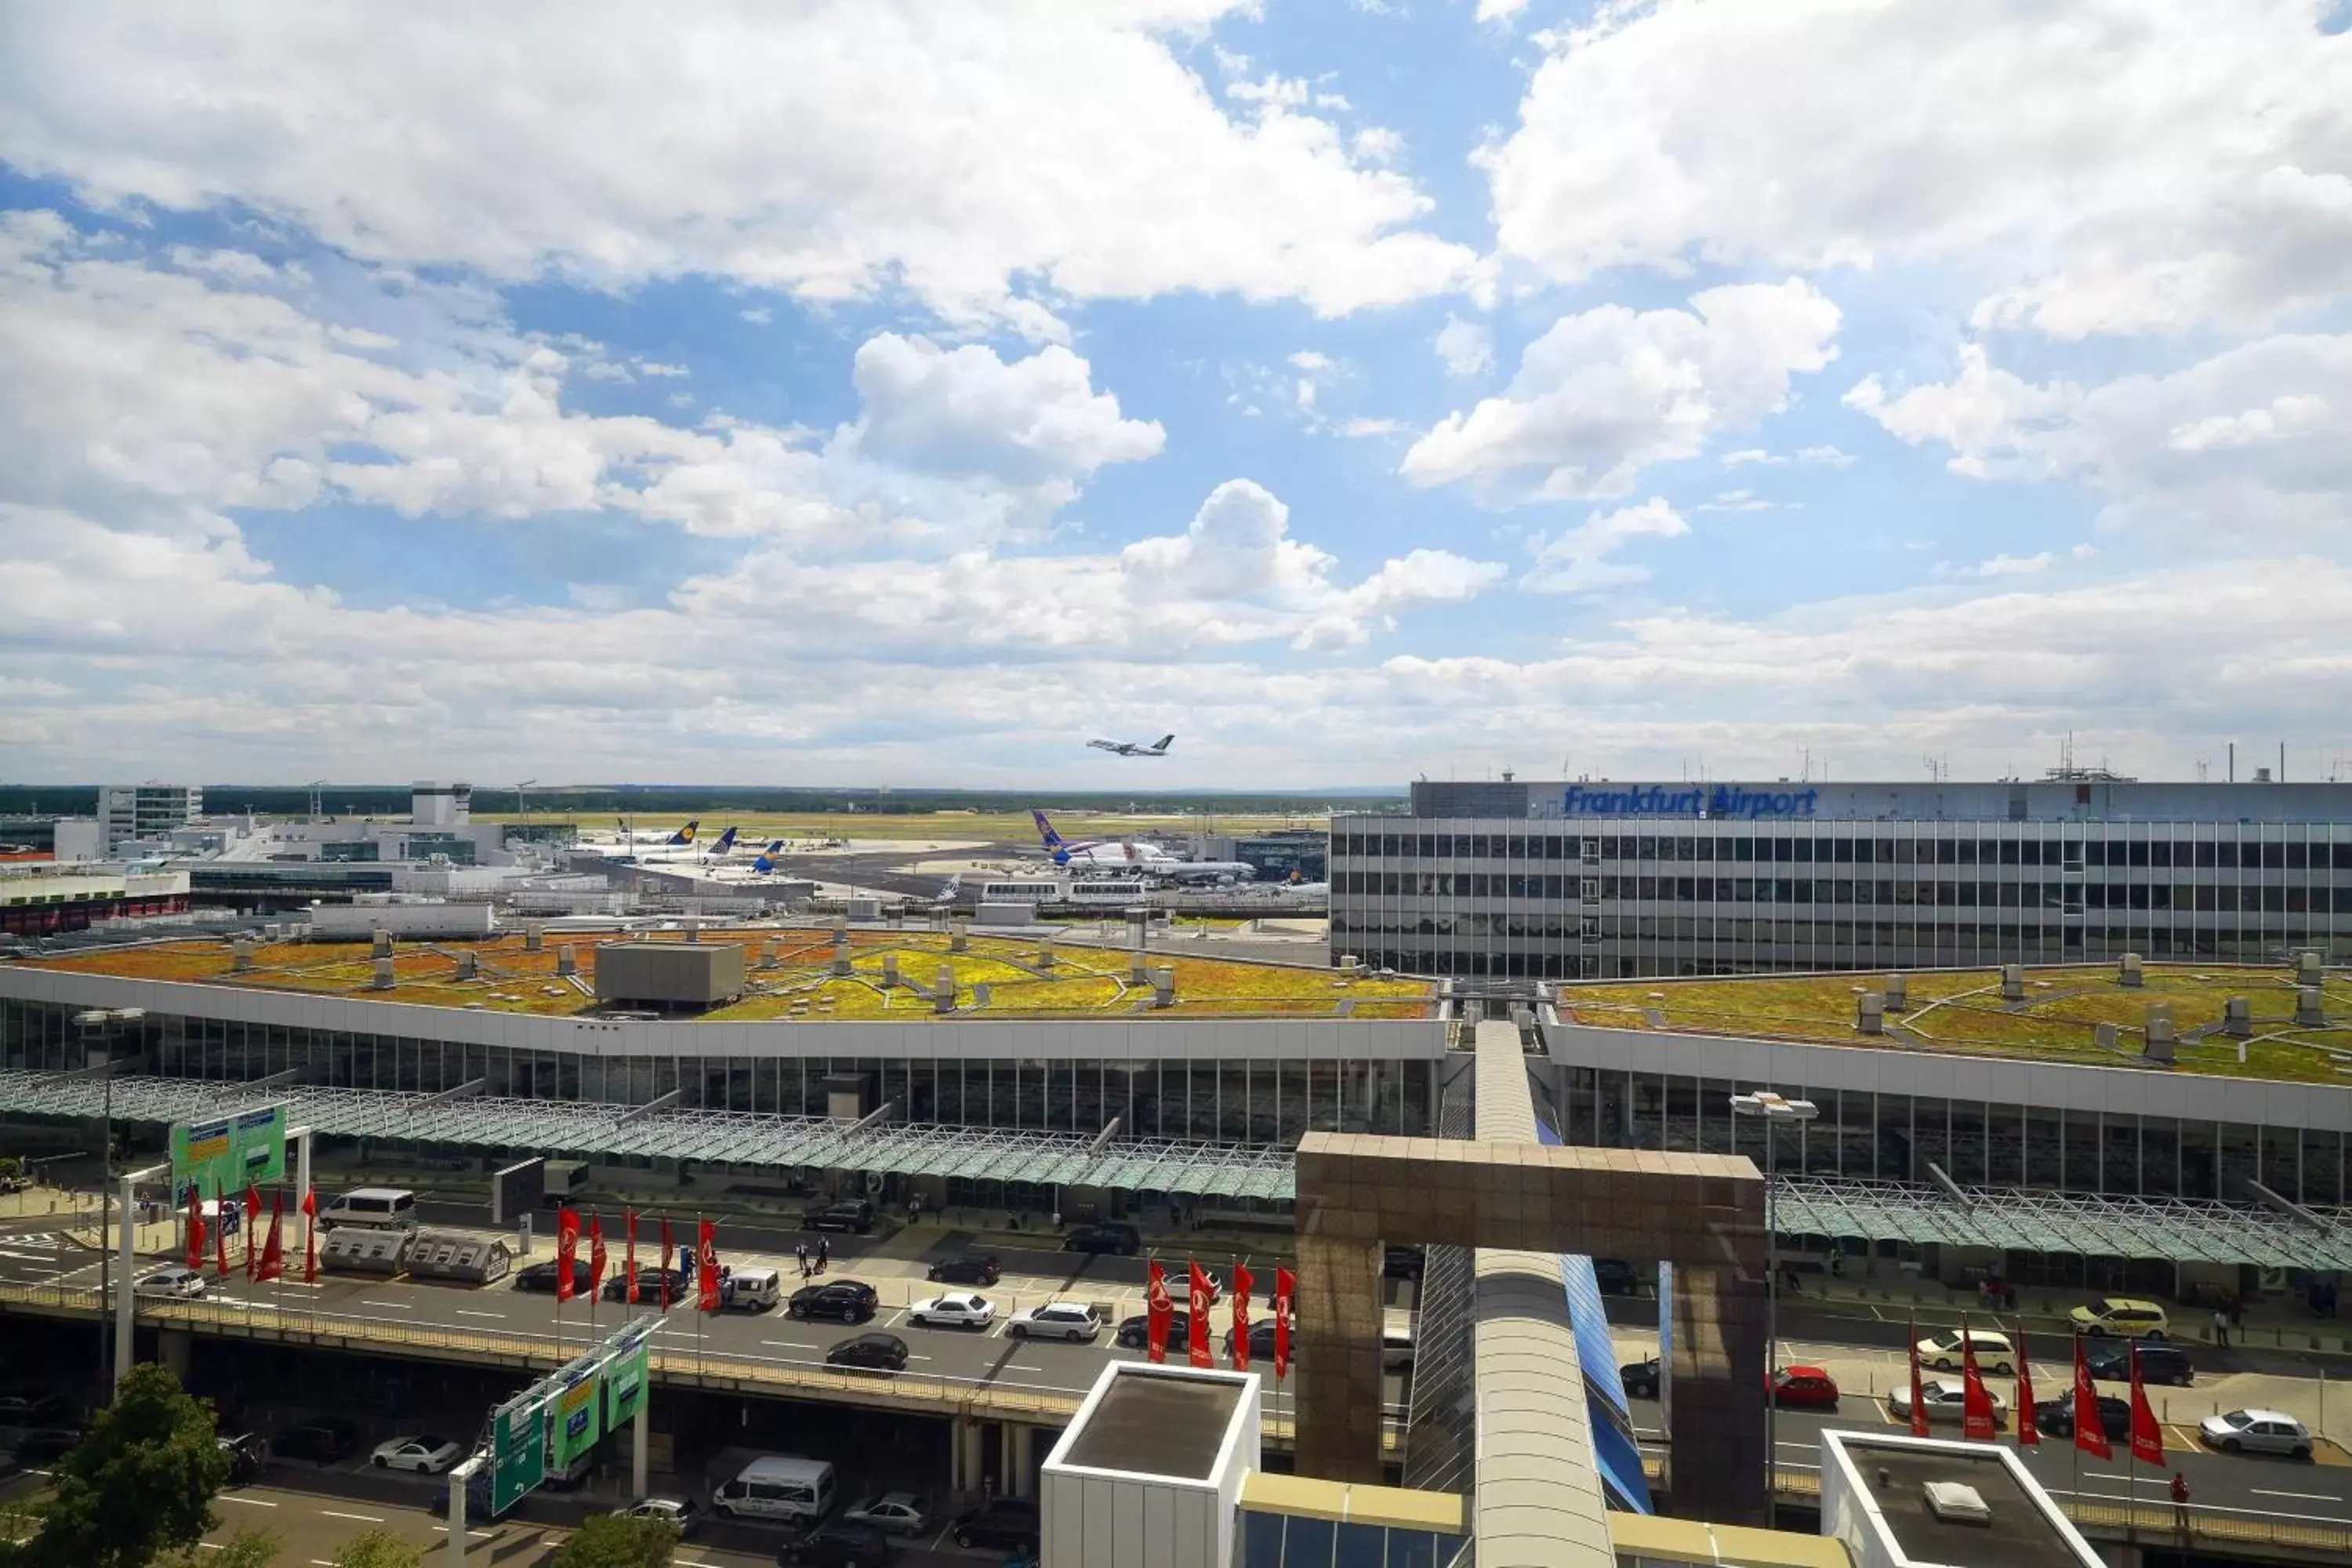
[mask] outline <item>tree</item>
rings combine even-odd
[[[548,1568],[668,1568],[678,1539],[677,1528],[668,1521],[614,1515],[593,1516],[556,1551]]]
[[[100,1412],[88,1436],[56,1462],[52,1493],[36,1535],[12,1556],[26,1568],[144,1568],[164,1552],[189,1550],[216,1523],[211,1502],[229,1477],[230,1460],[218,1446],[209,1406],[187,1394],[169,1369],[150,1363],[131,1369],[113,1404]]]
[[[220,1543],[217,1549],[192,1548],[166,1559],[173,1568],[272,1568],[284,1543],[274,1531],[250,1526],[235,1531],[226,1542]]]
[[[333,1561],[334,1568],[421,1568],[423,1554],[419,1547],[390,1531],[372,1529],[351,1540],[338,1552]]]

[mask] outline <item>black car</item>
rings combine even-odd
[[[641,1266],[636,1272],[640,1303],[660,1304],[666,1276],[668,1288],[668,1298],[674,1304],[687,1300],[689,1293],[686,1276],[682,1270]],[[603,1286],[602,1295],[606,1301],[626,1300],[629,1275],[625,1270],[617,1273]]]
[[[891,1546],[885,1533],[862,1524],[837,1522],[822,1525],[780,1548],[776,1562],[783,1568],[876,1568],[887,1561]]]
[[[949,1532],[956,1545],[962,1548],[980,1547],[997,1549],[1024,1548],[1034,1553],[1041,1544],[1042,1530],[1036,1504],[1016,1500],[999,1500],[957,1517]]]
[[[1253,1362],[1270,1362],[1275,1349],[1275,1326],[1271,1318],[1263,1318],[1253,1321],[1250,1326],[1249,1349]],[[1229,1326],[1223,1336],[1223,1342],[1225,1356],[1230,1361],[1233,1353],[1234,1340],[1234,1332]],[[1295,1335],[1292,1349],[1296,1347]]]
[[[2193,1366],[2186,1351],[2174,1344],[2136,1342],[2143,1383],[2189,1386],[2194,1380]],[[2135,1342],[2092,1338],[2084,1341],[2085,1363],[2093,1377],[2098,1381],[2128,1382],[2131,1375],[2131,1357]]]
[[[1402,1280],[1419,1281],[1423,1274],[1424,1252],[1421,1247],[1391,1246],[1385,1247],[1383,1257],[1383,1276],[1388,1279]]]
[[[930,1281],[984,1286],[996,1284],[1001,1277],[1000,1261],[994,1255],[964,1253],[932,1263],[926,1272]]]
[[[26,1427],[57,1424],[64,1420],[68,1413],[64,1401],[53,1394],[36,1392],[12,1394],[0,1397],[0,1426]]]
[[[359,1435],[352,1422],[338,1417],[326,1417],[297,1425],[278,1432],[271,1441],[271,1452],[278,1457],[298,1458],[320,1464],[332,1464],[352,1456],[359,1448]]]
[[[36,1427],[24,1432],[16,1447],[16,1456],[19,1463],[30,1465],[54,1460],[79,1444],[84,1434],[79,1426],[59,1425]]]
[[[1597,1258],[1592,1260],[1598,1288],[1605,1294],[1629,1295],[1638,1293],[1642,1285],[1641,1274],[1632,1263],[1620,1259]]]
[[[560,1264],[557,1260],[548,1260],[524,1268],[514,1274],[512,1288],[518,1290],[552,1294],[558,1290]],[[587,1260],[575,1259],[572,1266],[572,1289],[575,1295],[585,1295],[590,1289],[591,1272]]]
[[[1656,1357],[1645,1361],[1620,1365],[1621,1381],[1628,1397],[1656,1398],[1660,1385],[1660,1363]]]
[[[1115,1332],[1115,1343],[1125,1348],[1137,1349],[1147,1347],[1149,1341],[1149,1314],[1138,1314],[1123,1319]],[[1181,1348],[1186,1343],[1189,1334],[1190,1318],[1188,1310],[1175,1309],[1171,1312],[1166,1343],[1170,1346]]]
[[[235,1436],[223,1436],[217,1438],[218,1447],[228,1456],[230,1462],[229,1485],[243,1485],[258,1479],[267,1468],[271,1456],[270,1445],[257,1434],[247,1433]]]
[[[802,1319],[824,1319],[852,1323],[862,1322],[873,1317],[878,1309],[878,1295],[872,1287],[859,1281],[845,1279],[804,1287],[792,1295],[787,1308],[791,1316]]]
[[[863,1235],[871,1231],[876,1221],[873,1204],[863,1199],[847,1199],[803,1211],[800,1228],[811,1230],[835,1230]]]
[[[826,1352],[825,1361],[828,1365],[895,1371],[904,1370],[910,1352],[906,1342],[895,1335],[877,1331],[860,1334],[835,1344]]]
[[[1066,1235],[1062,1249],[1094,1254],[1137,1255],[1141,1249],[1140,1236],[1134,1226],[1119,1222],[1098,1222],[1075,1227]]]
[[[2075,1432],[2074,1403],[2071,1395],[2038,1402],[2035,1406],[2036,1425],[2041,1432],[2053,1436],[2071,1437]],[[2131,1426],[2131,1410],[2128,1401],[2119,1397],[2102,1395],[2097,1400],[2100,1425],[2108,1437],[2120,1439],[2129,1436]]]

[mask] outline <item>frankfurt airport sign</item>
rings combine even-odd
[[[1589,787],[1571,784],[1563,795],[1562,811],[1565,816],[1720,818],[1754,820],[1814,817],[1820,791],[1816,788],[1790,791],[1753,790],[1737,785]]]

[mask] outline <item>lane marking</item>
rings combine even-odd
[[[238,1496],[224,1492],[217,1495],[217,1500],[236,1503],[247,1506],[256,1506],[273,1509],[280,1506],[278,1502]]]
[[[2257,1495],[2307,1500],[2315,1500],[2341,1504],[2345,1500],[2330,1495],[2248,1488],[2249,1492]]]
[[[321,1515],[362,1522],[382,1523],[386,1521],[383,1516],[371,1516],[330,1510],[320,1510]]]
[[[369,1300],[362,1300],[355,1304],[362,1307],[378,1308],[389,1308],[396,1310],[415,1310],[415,1304],[411,1302]]]
[[[506,1315],[501,1313],[487,1312],[464,1309],[454,1309],[454,1314],[486,1319],[503,1320]]]
[[[824,1348],[816,1342],[782,1342],[763,1340],[759,1343],[776,1348],[817,1349]]]

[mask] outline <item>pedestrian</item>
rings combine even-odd
[[[1055,1232],[1058,1235],[1063,1231],[1064,1225],[1062,1213],[1057,1208],[1052,1212],[1052,1222]]]
[[[2013,1283],[2004,1286],[2004,1304],[2007,1310],[2014,1315],[2018,1309],[2018,1296]]]
[[[2217,1307],[2212,1315],[2216,1346],[2226,1349],[2229,1342],[2230,1317],[2225,1308]]]
[[[2190,1494],[2184,1474],[2177,1470],[2171,1479],[2169,1490],[2173,1507],[2175,1530],[2185,1538],[2189,1528],[2188,1509]]]
[[[829,1261],[829,1238],[820,1237],[816,1262],[816,1273],[820,1275],[824,1274]]]
[[[809,1276],[809,1262],[806,1243],[803,1241],[795,1241],[795,1258],[800,1276],[805,1281]]]

